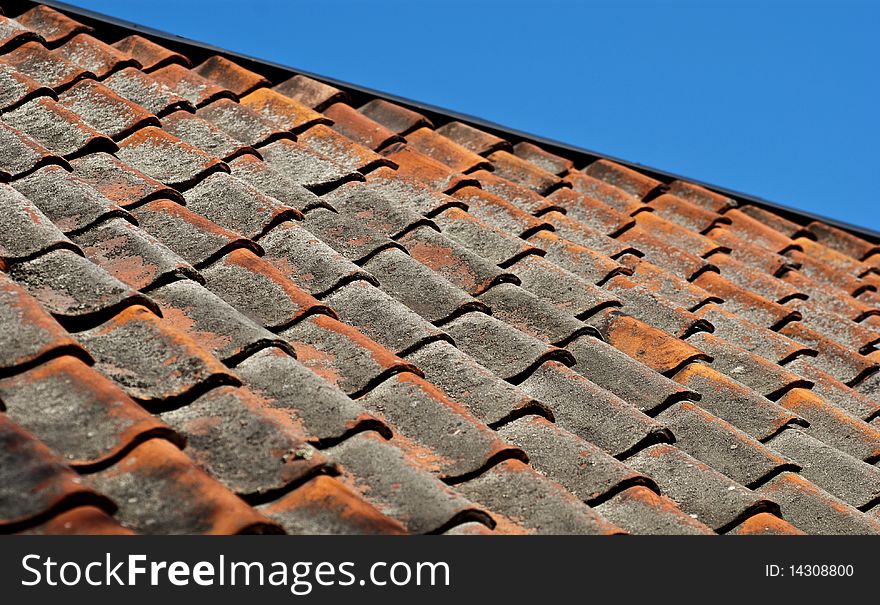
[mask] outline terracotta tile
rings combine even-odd
[[[605,204],[569,188],[561,188],[546,196],[548,200],[557,205],[571,219],[579,221],[604,234],[609,235],[615,234],[628,228],[636,223],[633,218]]]
[[[75,176],[83,180],[114,203],[124,208],[131,208],[156,199],[170,199],[184,202],[180,193],[107,153],[94,153],[72,161]]]
[[[61,54],[49,50],[37,42],[28,42],[10,52],[3,54],[2,60],[41,85],[58,92],[85,78],[96,78],[94,74],[66,59]]]
[[[291,355],[295,354],[293,349],[286,341],[253,322],[203,286],[189,279],[181,279],[162,286],[151,291],[151,297],[159,304],[165,318],[191,337],[202,347],[228,365],[235,366],[260,350],[272,347],[284,350]]]
[[[817,487],[796,473],[784,473],[757,490],[780,504],[782,515],[800,529],[812,535],[833,535],[846,534],[869,535],[880,533],[880,523]]]
[[[849,384],[856,384],[864,377],[878,370],[880,366],[866,357],[841,345],[799,322],[792,322],[779,329],[780,333],[818,352],[818,356],[809,360],[811,364],[825,371],[839,381]]]
[[[209,121],[182,110],[171,113],[163,119],[163,127],[165,131],[200,150],[224,161],[230,161],[239,156],[248,154],[261,157],[258,151],[233,137],[228,134]]]
[[[492,163],[494,171],[498,176],[512,181],[530,189],[538,194],[545,195],[564,185],[563,181],[557,176],[538,167],[533,164],[506,151],[501,150],[493,153],[486,158]]]
[[[401,137],[384,126],[374,121],[345,103],[335,103],[323,110],[323,114],[333,122],[333,129],[354,141],[374,150],[380,150],[392,143],[404,141]]]
[[[813,365],[814,358],[799,358],[786,366],[787,369],[814,383],[811,389],[813,391],[828,403],[846,410],[858,418],[867,419],[873,417],[880,409],[880,402],[870,398]]]
[[[628,277],[634,282],[668,301],[675,303],[683,309],[693,310],[709,302],[720,302],[720,299],[704,289],[672,273],[667,269],[645,260],[629,256],[621,259],[620,263],[633,273]]]
[[[711,366],[701,363],[695,363],[687,366],[674,375],[674,379],[701,396],[697,403],[700,407],[731,424],[762,443],[788,426],[797,425],[806,426],[807,422],[785,408],[761,395],[752,389],[727,376]]]
[[[710,259],[713,265],[718,267],[723,277],[738,286],[777,303],[790,300],[794,298],[806,298],[807,294],[793,284],[757,270],[745,263],[725,254],[714,254]]]
[[[195,269],[169,249],[142,230],[121,218],[113,218],[74,236],[74,240],[89,260],[106,270],[109,274],[133,289],[141,291],[151,289],[165,282],[180,279],[202,280]]]
[[[739,237],[753,244],[777,253],[781,253],[785,250],[797,245],[795,241],[763,222],[756,219],[739,209],[732,209],[723,215],[731,221],[730,225],[725,227]]]
[[[341,215],[352,221],[360,221],[368,229],[390,238],[395,239],[421,225],[434,226],[433,222],[407,204],[399,204],[397,199],[388,194],[380,187],[371,187],[363,181],[347,183],[321,197]]]
[[[135,535],[132,530],[122,525],[115,519],[99,508],[89,505],[85,505],[71,509],[21,533],[27,535]]]
[[[176,63],[186,67],[191,67],[190,60],[178,53],[170,50],[151,40],[136,34],[125,37],[112,44],[113,47],[137,60],[145,72],[150,72],[169,64]]]
[[[51,89],[42,85],[31,77],[19,71],[11,65],[0,62],[0,110],[8,111],[39,96],[50,96],[54,94]]]
[[[274,90],[298,101],[304,105],[318,111],[322,112],[331,105],[341,102],[347,102],[349,95],[335,87],[304,75],[299,74],[293,76],[274,86]]]
[[[284,331],[283,335],[295,348],[298,360],[330,384],[336,386],[350,396],[357,397],[391,375],[404,371],[419,372],[414,365],[399,357],[366,336],[362,332],[331,317],[323,315],[316,315],[301,322]]]
[[[738,206],[738,211],[743,213],[789,238],[793,239],[803,235],[804,227],[785,218],[778,213],[752,204],[747,204]],[[812,236],[809,232],[807,235]]]
[[[813,221],[806,226],[807,230],[815,236],[818,241],[827,247],[847,255],[856,260],[863,260],[870,256],[880,252],[880,247],[848,232],[833,226],[817,221]]]
[[[245,249],[236,249],[211,266],[202,270],[208,287],[231,305],[262,326],[274,331],[279,331],[311,314],[320,313],[333,314],[328,308],[289,280],[272,265]],[[252,296],[254,291],[262,292],[259,300]]]
[[[162,419],[187,437],[186,451],[195,463],[234,492],[246,498],[265,498],[328,468],[328,463],[323,455],[305,442],[305,435],[284,415],[273,413],[260,398],[245,388],[222,386],[206,392],[187,405],[161,414]]]
[[[409,145],[395,144],[384,149],[383,154],[398,166],[399,174],[406,178],[410,178],[420,182],[433,190],[441,192],[449,192],[466,185],[473,185],[476,181],[468,178],[442,163],[418,151]]]
[[[760,513],[748,518],[726,535],[743,535],[747,536],[758,535],[762,536],[769,535],[775,536],[782,535],[805,535],[803,531],[794,526],[790,523],[774,515],[767,513]]]
[[[320,194],[353,180],[363,180],[363,176],[318,153],[303,143],[286,139],[281,139],[261,148],[260,152],[263,156],[268,167],[278,172],[290,182],[307,188]]]
[[[605,159],[599,159],[583,169],[584,173],[610,184],[615,187],[640,200],[644,198],[654,190],[661,186],[661,182],[627,167]]]
[[[655,214],[694,232],[702,233],[708,230],[717,223],[727,224],[728,219],[717,213],[700,206],[683,198],[669,194],[664,194],[651,200],[649,205]]]
[[[114,511],[114,504],[85,486],[80,478],[53,453],[50,449],[12,421],[5,414],[0,416],[0,470],[3,488],[0,492],[0,528],[5,532],[20,531],[77,505],[93,505],[106,512]]]
[[[50,357],[66,353],[75,355],[86,360],[91,360],[88,356],[71,336],[23,289],[2,273],[0,279],[0,340],[0,374],[4,375],[15,369],[26,369]]]
[[[0,380],[0,395],[8,417],[50,447],[68,464],[81,470],[95,469],[112,464],[137,444],[147,439],[160,436],[182,446],[185,441],[171,429],[131,400],[119,387],[77,358],[65,355],[54,359],[20,374]]]
[[[424,116],[416,112],[382,99],[375,99],[360,107],[359,111],[397,134],[404,136],[424,126],[433,128],[433,124]]]
[[[6,123],[24,133],[45,147],[53,153],[68,159],[96,151],[116,152],[116,144],[107,137],[85,123],[79,116],[48,97],[39,97],[3,115],[3,119]]]
[[[218,158],[210,155],[162,130],[151,126],[138,131],[121,142],[117,157],[150,177],[171,187],[184,188],[191,186],[212,173],[220,171],[229,172],[228,166]]]
[[[530,243],[546,251],[545,258],[594,284],[599,284],[618,274],[629,272],[621,264],[604,255],[545,231],[540,231],[528,239]]]
[[[276,91],[268,88],[260,88],[241,98],[241,103],[257,112],[278,128],[295,132],[301,132],[317,124],[332,124],[332,121],[303,104]]]
[[[37,33],[29,29],[17,21],[13,19],[0,15],[0,53],[9,51],[28,41],[42,41],[42,37]]]
[[[490,171],[484,170],[474,171],[470,176],[478,180],[481,187],[488,192],[501,198],[513,205],[530,214],[539,214],[551,208],[558,208],[552,202],[529,188],[502,177]]]
[[[729,255],[734,259],[746,265],[752,269],[771,276],[776,276],[789,267],[796,265],[795,259],[785,257],[762,246],[751,243],[739,237],[723,225],[712,229],[706,234],[710,239],[730,250]],[[714,263],[714,258],[710,260]]]
[[[102,79],[112,73],[128,67],[140,68],[139,62],[126,54],[86,33],[77,35],[58,47],[55,51],[64,58]]]
[[[683,338],[695,331],[709,331],[713,327],[704,319],[670,301],[653,291],[632,281],[626,276],[619,275],[607,281],[604,285],[622,303],[619,310],[653,327],[679,338]],[[604,316],[600,314],[584,320],[589,324],[596,322],[599,327],[605,322]]]
[[[160,117],[178,109],[183,109],[189,111],[195,111],[193,104],[165,83],[152,76],[134,68],[125,68],[111,75],[102,83],[123,97],[143,107],[148,111]]]
[[[347,487],[337,479],[325,476],[318,476],[273,503],[260,507],[261,512],[277,522],[290,534],[323,535],[395,535],[407,533],[402,524],[382,513],[353,490]]]
[[[397,167],[394,163],[369,149],[349,139],[326,125],[320,124],[299,135],[298,140],[321,156],[334,162],[350,172],[360,172],[365,174],[382,166]]]
[[[714,212],[722,213],[731,208],[735,208],[737,205],[736,201],[730,198],[694,184],[679,180],[674,180],[669,186],[668,193],[676,196]]]
[[[525,255],[539,253],[538,247],[504,231],[494,228],[470,214],[456,207],[452,207],[447,210],[431,218],[440,228],[444,234],[458,241],[482,257],[499,266],[506,267]]]
[[[548,361],[537,368],[519,385],[521,389],[541,402],[552,412],[555,423],[562,428],[601,448],[610,455],[620,459],[652,443],[672,441],[672,434],[659,422],[654,420],[619,398],[557,361]]]
[[[617,258],[625,254],[641,254],[638,250],[627,243],[608,236],[601,232],[597,231],[583,223],[555,210],[542,214],[542,218],[554,228],[554,233],[560,237],[576,244],[581,245],[612,258]]]
[[[270,85],[268,80],[262,76],[242,67],[230,60],[219,55],[213,55],[196,67],[192,71],[215,84],[242,97],[257,88]]]
[[[701,250],[690,251],[664,239],[660,234],[654,235],[654,228],[646,228],[636,225],[616,237],[620,241],[629,245],[642,253],[647,260],[658,266],[662,266],[681,278],[689,280],[706,268],[709,263],[698,255]],[[711,246],[704,246],[703,251],[712,251]]]
[[[77,83],[59,96],[59,104],[80,116],[88,125],[105,135],[117,141],[146,126],[160,126],[159,119],[142,107],[122,97],[99,82],[87,79]]]
[[[228,98],[235,99],[234,94],[223,87],[215,84],[198,74],[196,70],[190,70],[176,63],[172,63],[153,71],[150,75],[154,81],[167,88],[188,101],[195,107],[201,107],[220,98]]]
[[[628,215],[638,210],[646,207],[643,203],[625,192],[599,179],[579,171],[571,171],[565,175],[564,180],[572,185],[574,190],[623,213]]]
[[[307,213],[301,225],[321,239],[346,258],[355,263],[360,263],[364,262],[373,255],[384,249],[400,246],[386,235],[374,229],[356,214],[343,214],[323,208],[318,208]]]
[[[805,256],[812,260],[826,265],[837,271],[852,275],[860,276],[869,269],[869,267],[853,258],[812,240],[804,237],[798,237],[793,241],[802,248]]]
[[[556,175],[562,176],[567,172],[574,169],[574,164],[571,160],[557,155],[547,151],[539,146],[527,141],[521,141],[516,144],[513,149],[513,153],[518,157],[529,162],[546,171]]]
[[[250,108],[227,98],[221,98],[198,109],[196,115],[210,122],[231,137],[247,145],[256,146],[268,143],[278,138],[293,138],[292,134],[276,128],[274,124]]]
[[[461,146],[481,156],[486,156],[497,150],[511,150],[510,143],[501,138],[459,121],[451,121],[436,129],[437,133],[444,136]]]
[[[237,365],[236,371],[247,388],[262,399],[264,405],[274,413],[288,420],[301,431],[308,441],[321,447],[335,444],[361,431],[374,430],[389,439],[392,435],[391,430],[382,418],[369,413],[361,403],[350,398],[340,389],[331,384],[301,362],[276,346],[258,351]]]
[[[698,276],[692,283],[703,288],[724,300],[722,308],[730,312],[735,313],[756,324],[766,328],[770,328],[791,319],[794,312],[790,308],[767,299],[726,279],[724,275],[707,271]]]
[[[621,492],[595,508],[604,517],[635,535],[715,535],[714,531],[691,515],[686,514],[668,497],[659,495],[650,489],[640,486],[634,486]],[[778,517],[767,515],[774,519]]]
[[[195,534],[224,535],[244,533],[271,534],[282,533],[280,527],[248,505],[222,484],[200,469],[177,447],[162,439],[151,439],[138,446],[118,464],[88,477],[88,482],[120,504],[116,518],[127,527],[141,534]]]
[[[437,132],[427,127],[422,127],[406,135],[407,144],[422,153],[447,166],[454,171],[465,173],[475,170],[491,168],[491,164],[484,158]]]
[[[189,337],[143,307],[134,306],[126,309],[109,321],[98,327],[77,334],[77,338],[96,360],[95,368],[118,384],[133,398],[152,408],[168,406],[193,393],[220,384],[237,383],[237,379],[215,358],[200,347]]]
[[[483,505],[501,518],[497,520],[500,531],[512,531],[505,528],[508,524],[533,534],[545,534],[608,535],[624,533],[620,528],[604,519],[558,484],[547,479],[528,466],[518,461],[507,461],[494,467],[482,475],[460,486],[461,491],[470,498]]]
[[[322,161],[301,146],[291,149],[282,145],[291,141],[278,141],[280,149],[278,153],[276,168],[251,155],[243,155],[230,162],[232,174],[268,195],[292,208],[302,211],[315,207],[326,207],[316,194],[305,188],[305,185],[316,186],[323,184],[338,184],[346,181],[351,175],[344,175],[342,169],[330,162]],[[274,152],[264,147],[261,152],[265,156],[271,156]]]
[[[498,229],[521,236],[525,236],[542,229],[553,229],[546,222],[529,214],[505,200],[495,195],[477,187],[464,187],[454,192],[451,197],[465,204],[469,213]]]
[[[37,205],[16,189],[6,184],[0,184],[0,248],[0,258],[3,262],[3,269],[7,269],[7,262],[30,259],[52,250],[65,249],[76,251],[76,247],[48,217],[41,211]]]
[[[50,47],[61,43],[79,33],[89,32],[93,29],[45,5],[37,5],[17,17],[16,21],[24,27],[40,35]]]

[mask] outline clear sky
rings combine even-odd
[[[583,0],[337,0],[333,1],[261,0],[67,0],[77,5],[235,51],[490,120],[514,128],[754,195],[880,231],[880,150],[880,65],[880,2],[873,0]]]

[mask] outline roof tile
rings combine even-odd
[[[546,252],[545,258],[594,284],[599,284],[618,274],[629,272],[621,264],[607,256],[584,246],[571,242],[556,235],[545,231],[540,231],[528,239],[530,243],[542,249]]]
[[[880,533],[880,523],[817,487],[798,474],[786,472],[759,488],[759,492],[779,503],[784,517],[809,534],[818,535],[837,535],[842,534],[875,535]]]
[[[51,356],[67,353],[71,353],[88,360],[88,355],[79,347],[74,339],[22,288],[7,277],[5,273],[0,273],[0,374],[6,375],[10,370],[29,367]]]
[[[155,309],[155,304],[146,296],[137,292],[98,265],[69,250],[54,250],[36,258],[16,264],[10,268],[10,276],[27,290],[50,312],[61,321],[77,327],[91,324],[132,305],[142,305]]]
[[[280,499],[259,508],[261,512],[280,524],[290,534],[325,535],[394,535],[406,533],[403,525],[382,513],[351,489],[347,487],[335,478],[324,476],[317,476]]]
[[[525,416],[500,427],[498,431],[502,438],[521,448],[528,454],[530,463],[539,472],[562,485],[581,500],[590,502],[635,485],[647,486],[652,489],[656,489],[653,481],[634,471],[592,444],[539,416]]]
[[[501,529],[507,529],[508,525],[521,528],[527,533],[544,534],[566,534],[605,535],[623,533],[621,529],[604,519],[558,484],[545,478],[530,467],[518,461],[511,460],[499,464],[478,477],[458,487],[466,496],[488,507],[496,516]]]
[[[443,483],[435,476],[425,470],[412,458],[404,455],[401,450],[386,442],[375,433],[365,431],[326,451],[329,457],[340,464],[342,473],[339,480],[384,514],[399,522],[411,533],[440,533],[463,522],[478,521],[492,527],[494,523],[491,517],[476,505]]]
[[[539,400],[551,410],[559,426],[596,445],[612,456],[620,457],[648,444],[671,440],[671,435],[662,425],[615,396],[558,362],[552,361],[540,366],[524,381],[519,385],[522,390]]]
[[[125,37],[112,44],[114,48],[132,57],[139,62],[145,72],[150,72],[171,63],[177,63],[186,67],[191,65],[190,60],[180,54],[170,50],[149,39],[136,34]]]
[[[552,417],[552,413],[545,407],[523,391],[502,379],[480,364],[476,360],[446,341],[435,341],[408,355],[408,359],[414,363],[422,370],[429,381],[440,388],[450,397],[463,405],[478,418],[489,425],[495,425],[518,415],[529,412],[539,413]]]
[[[76,250],[75,246],[49,218],[35,204],[16,189],[6,184],[0,184],[0,247],[0,259],[6,262],[31,258],[55,249],[65,248]]]
[[[0,52],[5,52],[18,46],[27,41],[42,41],[42,37],[37,33],[29,29],[13,19],[0,15]]]
[[[729,219],[725,218],[718,214],[683,198],[669,194],[664,194],[650,201],[650,208],[656,215],[687,229],[697,233],[703,233],[716,224],[726,224]]]
[[[184,188],[191,186],[212,173],[220,171],[229,172],[229,167],[218,158],[211,156],[161,129],[152,126],[140,130],[122,141],[118,153],[119,159],[131,165],[145,174],[171,187]]]
[[[110,74],[126,67],[140,67],[139,62],[128,55],[86,33],[80,33],[58,47],[55,51],[69,61],[94,74],[101,80]]]
[[[203,77],[195,70],[191,70],[175,63],[170,63],[154,71],[150,75],[157,82],[185,99],[195,107],[200,107],[220,98],[228,98],[235,99],[235,95],[224,87],[216,85],[209,80]]]
[[[676,180],[669,184],[668,193],[683,199],[712,211],[720,213],[737,206],[736,201],[728,197],[722,195],[700,186],[680,180]]]
[[[234,175],[221,172],[217,172],[208,176],[184,194],[187,208],[202,215],[221,227],[253,239],[257,239],[276,225],[285,221],[302,217],[300,212],[263,193],[250,184]]]
[[[357,171],[365,174],[381,166],[397,167],[394,163],[374,152],[368,148],[352,141],[324,124],[318,124],[298,136],[298,140],[322,157],[331,160],[346,170],[353,172]]]
[[[3,115],[3,121],[24,133],[56,154],[67,159],[93,151],[116,151],[116,145],[106,136],[89,126],[74,113],[65,108],[57,102],[47,97],[38,97]]]
[[[247,154],[259,156],[259,152],[228,134],[211,122],[184,110],[178,110],[163,118],[163,125],[165,130],[184,141],[209,154],[225,160],[230,160],[240,155]]]
[[[159,119],[142,107],[126,99],[104,85],[93,80],[87,79],[77,83],[59,96],[59,104],[80,116],[90,126],[105,135],[115,140],[120,140],[138,129],[149,125],[160,126]]]
[[[592,176],[620,189],[635,198],[642,199],[662,184],[654,179],[627,167],[605,159],[598,159],[582,170],[586,174]]]
[[[72,164],[76,176],[85,181],[92,187],[121,207],[128,208],[159,198],[166,198],[183,202],[183,198],[178,192],[121,161],[109,153],[94,153],[74,160]]]
[[[488,307],[414,259],[403,251],[395,248],[390,248],[372,256],[362,266],[376,278],[381,289],[394,297],[429,322],[437,323],[467,311],[478,310],[486,311]]]
[[[200,215],[193,212],[177,202],[162,199],[158,199],[137,208],[133,212],[142,228],[192,265],[200,267],[211,263],[235,249],[244,248],[256,253],[261,253],[261,249],[258,245],[236,233],[226,230]]]
[[[359,108],[360,112],[396,133],[404,136],[424,126],[431,128],[434,127],[427,118],[419,113],[382,99],[375,99]]]
[[[5,532],[17,531],[75,505],[92,504],[110,513],[115,509],[113,503],[89,489],[70,468],[64,465],[48,447],[18,426],[4,414],[0,416],[0,490],[0,529]]]
[[[198,468],[185,454],[163,439],[150,439],[133,450],[120,463],[88,476],[88,481],[119,503],[118,519],[126,526],[144,534],[202,534],[281,533],[280,528],[248,505],[220,483]]]
[[[143,107],[148,111],[160,117],[178,109],[194,111],[194,107],[189,101],[166,84],[160,81],[151,75],[134,68],[125,68],[111,75],[102,82],[123,97]]]
[[[880,501],[880,469],[846,454],[798,430],[785,430],[769,442],[770,447],[796,461],[802,467],[799,474],[860,510],[867,510]]]
[[[333,104],[347,101],[348,95],[336,87],[301,74],[297,74],[274,86],[275,90],[317,111],[322,111]]]
[[[814,383],[811,389],[828,403],[846,410],[858,418],[868,419],[880,411],[880,401],[874,400],[862,394],[813,365],[813,359],[799,358],[786,366],[787,369]]]
[[[278,128],[295,132],[301,132],[318,124],[332,124],[331,120],[303,104],[270,88],[260,88],[241,98],[241,103],[257,112],[272,123]]]
[[[857,260],[863,260],[872,255],[880,254],[880,247],[848,232],[836,227],[817,221],[813,221],[806,226],[806,230],[813,234],[819,242],[832,249],[847,255]]]
[[[335,103],[323,110],[324,115],[333,121],[333,129],[354,141],[374,150],[379,150],[394,142],[399,142],[403,140],[400,136],[379,123],[374,121],[345,103]]]
[[[460,242],[475,253],[499,266],[507,266],[525,255],[537,253],[538,249],[525,241],[504,231],[492,227],[481,220],[457,207],[451,207],[431,218],[441,228],[443,233]]]
[[[607,519],[634,534],[641,535],[716,535],[711,529],[691,515],[686,514],[670,499],[642,486],[637,485],[623,491],[596,507],[597,511]],[[778,517],[768,515],[774,519]]]
[[[533,164],[514,155],[507,151],[501,150],[492,153],[488,158],[494,168],[494,173],[501,177],[528,188],[537,193],[543,195],[547,194],[563,185],[563,181],[557,176],[538,167]]]
[[[569,218],[580,222],[605,235],[611,235],[622,231],[634,225],[634,220],[630,216],[573,189],[561,188],[547,196],[547,199],[559,206]]]
[[[412,373],[399,373],[388,378],[358,400],[364,407],[387,420],[395,433],[395,442],[425,469],[429,469],[448,483],[478,474],[499,461],[513,457],[526,459],[522,451],[505,443],[497,434],[471,415],[467,410],[424,379]],[[401,436],[411,443],[399,442]]]
[[[782,535],[805,535],[805,533],[787,521],[769,513],[760,513],[747,519],[735,528],[730,531],[727,535],[771,535],[775,536]]]
[[[356,214],[341,214],[335,211],[324,208],[318,208],[307,213],[302,223],[306,229],[326,242],[341,254],[354,263],[362,263],[381,250],[400,246],[388,237],[372,228],[360,217]]]
[[[293,137],[293,135],[275,128],[273,124],[262,116],[248,107],[227,98],[221,98],[197,109],[196,115],[210,122],[234,139],[248,146],[255,146],[267,143],[277,138]]]
[[[293,208],[303,211],[313,207],[326,206],[316,195],[304,187],[299,180],[302,170],[292,167],[290,171],[291,177],[286,176],[283,163],[280,169],[273,168],[255,156],[243,154],[229,163],[233,175],[247,182],[266,194]],[[325,172],[332,170],[334,174],[339,174],[334,167],[324,167]],[[317,180],[321,180],[313,176],[307,176],[306,179]],[[298,168],[307,168],[309,164],[305,163]]]
[[[664,493],[672,499],[686,512],[718,532],[723,533],[735,527],[748,517],[761,512],[778,514],[779,506],[739,484],[675,447],[667,444],[656,444],[627,459],[627,465],[653,478]]]
[[[311,314],[320,313],[331,313],[326,306],[298,287],[269,263],[245,249],[236,249],[209,267],[201,271],[206,280],[208,287],[234,307],[259,324],[273,331],[281,330]],[[259,299],[253,296],[254,291],[262,293]]]
[[[474,186],[460,188],[452,194],[453,198],[462,202],[466,205],[469,213],[498,229],[522,236],[526,236],[535,231],[543,229],[553,229],[548,223],[527,213],[499,197]]]
[[[230,60],[220,55],[213,55],[191,70],[195,73],[223,88],[230,91],[239,96],[243,96],[257,88],[269,85],[269,81],[262,76],[242,67]]]
[[[619,397],[642,412],[653,413],[679,400],[700,398],[695,392],[675,382],[642,364],[613,346],[597,338],[584,336],[567,345],[566,349],[571,352],[577,362],[573,369],[597,385]]]
[[[645,208],[644,204],[618,188],[598,179],[579,171],[571,171],[564,177],[565,181],[571,184],[574,190],[623,213],[628,215]]]
[[[343,286],[324,298],[325,302],[337,312],[342,320],[356,327],[369,337],[399,355],[404,356],[408,352],[435,340],[450,339],[443,330],[437,328],[380,289],[365,281],[355,281]]]
[[[65,41],[78,33],[91,32],[92,28],[78,22],[64,14],[45,5],[37,5],[18,16],[16,20],[20,25],[40,35],[48,45],[54,46]]]
[[[391,375],[404,371],[419,372],[413,364],[398,357],[356,329],[329,316],[316,315],[298,323],[282,332],[286,339],[294,346],[298,360],[330,384],[338,387],[350,396],[357,397]]]
[[[698,405],[719,418],[723,419],[757,440],[763,442],[786,427],[794,424],[807,425],[806,421],[790,411],[722,373],[710,366],[700,363],[693,363],[676,373],[674,379],[684,386],[700,394]]]
[[[351,180],[363,180],[362,176],[321,155],[302,143],[285,139],[281,139],[261,148],[260,151],[269,167],[279,172],[290,182],[312,189],[326,190]]]
[[[151,296],[158,302],[165,318],[187,334],[202,347],[227,364],[235,365],[260,350],[270,347],[278,347],[293,353],[292,347],[285,341],[247,318],[207,289],[193,281],[184,279],[160,287],[150,292]]]
[[[109,464],[146,439],[160,436],[182,446],[183,440],[162,422],[142,409],[113,383],[77,358],[69,356],[61,356],[20,374],[0,380],[0,397],[6,416],[45,443],[69,464],[80,469],[92,469]]]
[[[462,147],[482,156],[488,155],[497,150],[505,149],[509,151],[511,148],[510,143],[496,136],[459,121],[451,121],[436,129],[436,132],[448,138]]]
[[[29,76],[21,72],[11,65],[0,62],[0,111],[7,111],[27,102],[36,97],[54,95],[52,91]]]
[[[574,169],[574,163],[570,160],[552,153],[528,141],[521,141],[514,146],[513,151],[516,156],[533,164],[546,171],[556,175],[562,175],[567,172]]]
[[[34,527],[30,527],[21,533],[28,535],[135,535],[132,530],[123,526],[115,519],[102,510],[92,505],[87,505],[76,507],[61,513]]]
[[[196,463],[237,494],[250,497],[265,496],[315,474],[328,465],[324,456],[305,443],[304,436],[286,419],[269,411],[262,400],[245,388],[221,386],[202,395],[188,405],[161,414],[161,418],[187,437],[187,452]]]
[[[407,143],[422,153],[458,172],[466,173],[473,170],[484,169],[491,169],[491,165],[487,160],[428,127],[422,127],[406,135]]]
[[[94,78],[95,75],[66,59],[58,53],[49,50],[37,42],[29,42],[10,52],[3,54],[2,61],[10,65],[20,72],[28,76],[41,85],[58,92],[68,87],[83,78]]]
[[[410,178],[420,182],[429,188],[441,192],[449,192],[466,185],[472,185],[477,182],[468,178],[444,164],[408,145],[395,143],[382,150],[383,155],[397,165],[399,174],[405,178]]]
[[[263,399],[266,406],[277,413],[282,414],[301,430],[310,442],[326,445],[334,444],[360,431],[372,429],[387,437],[392,434],[383,421],[368,412],[360,402],[351,399],[340,390],[298,361],[278,348],[268,348],[255,353],[240,363],[236,368],[237,373],[249,389]]]
[[[114,277],[135,290],[145,290],[171,280],[185,278],[202,280],[195,269],[158,241],[139,228],[121,218],[112,218],[73,237],[87,257]]]
[[[96,369],[115,381],[132,397],[150,407],[159,408],[170,405],[184,397],[213,385],[237,383],[237,379],[215,358],[199,347],[192,339],[160,319],[143,307],[133,305],[106,323],[88,331],[78,333],[77,338],[96,360]]]

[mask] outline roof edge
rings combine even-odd
[[[355,97],[377,97],[389,100],[425,114],[430,118],[468,122],[514,143],[522,140],[537,143],[553,152],[564,152],[573,159],[579,159],[584,163],[602,158],[607,159],[637,170],[661,181],[683,180],[703,187],[741,202],[753,204],[782,213],[784,217],[805,225],[811,220],[821,221],[880,244],[880,232],[872,229],[796,208],[760,197],[686,176],[634,162],[615,156],[505,126],[483,118],[429,104],[284,64],[240,53],[188,38],[73,5],[59,0],[14,0],[7,5],[27,8],[41,4],[75,15],[87,23],[91,21],[116,29],[132,32],[161,39],[173,48],[195,50],[197,55],[220,54],[254,66],[259,66],[277,74],[302,74],[345,89]]]

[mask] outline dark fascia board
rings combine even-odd
[[[625,159],[504,126],[476,116],[450,110],[286,65],[235,52],[76,6],[57,0],[13,0],[7,4],[17,10],[10,10],[9,14],[18,14],[37,4],[44,4],[75,16],[80,22],[116,31],[120,38],[133,33],[162,40],[166,46],[179,52],[184,51],[187,56],[206,58],[215,53],[235,60],[244,66],[257,69],[276,83],[296,74],[302,74],[346,90],[354,101],[382,98],[423,113],[437,125],[452,121],[466,122],[514,143],[521,141],[536,143],[550,151],[574,159],[577,165],[583,166],[597,159],[604,158],[635,169],[665,183],[681,180],[696,184],[731,198],[742,204],[752,204],[770,209],[801,225],[817,220],[840,228],[876,243],[880,243],[880,232],[792,207],[738,191],[630,161]]]

